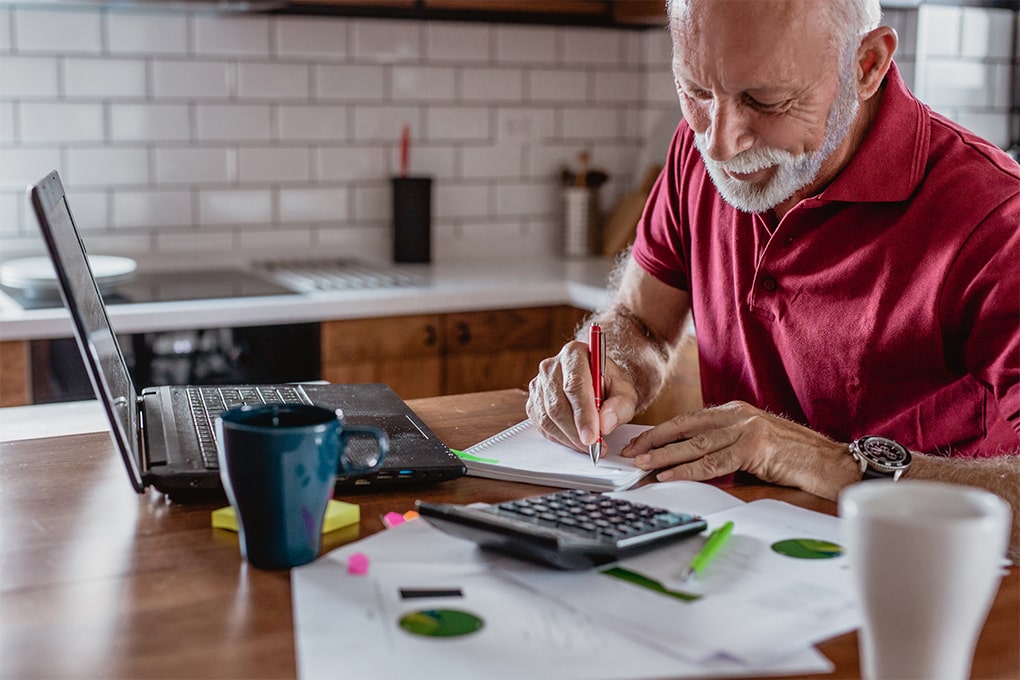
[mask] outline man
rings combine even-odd
[[[695,321],[706,410],[681,414],[639,436],[624,451],[641,469],[658,470],[657,479],[708,479],[740,470],[834,500],[845,486],[871,475],[939,479],[985,486],[1007,499],[1020,516],[1020,440],[1020,167],[1001,151],[927,108],[908,92],[892,60],[897,41],[894,30],[879,26],[879,0],[674,0],[669,9],[675,80],[683,114],[662,173],[650,196],[632,251],[617,273],[618,283],[609,306],[595,315],[608,339],[605,398],[600,412],[595,407],[586,344],[575,340],[542,364],[529,393],[528,416],[550,438],[581,450],[650,404],[663,383],[689,313]],[[1020,547],[1020,531],[1014,522],[1013,551]]]

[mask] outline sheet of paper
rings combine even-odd
[[[656,482],[633,490],[609,493],[608,495],[663,508],[679,513],[695,514],[704,516],[743,505],[745,502],[717,486],[701,482],[683,481]]]
[[[559,601],[576,604],[591,615],[632,632],[651,646],[677,653],[692,662],[706,662],[714,656],[725,654],[751,666],[767,665],[809,645],[858,627],[859,616],[853,596],[844,556],[812,560],[780,553],[773,547],[781,541],[839,541],[838,519],[775,501],[761,500],[716,513],[710,517],[709,530],[731,519],[736,525],[730,541],[697,582],[681,583],[679,573],[703,543],[704,537],[682,542],[623,561],[615,566],[654,580],[667,589],[701,597],[693,601],[682,600],[594,571],[573,574],[519,566],[508,571],[509,576]]]
[[[620,635],[612,625],[519,584],[472,551],[466,552],[455,545],[469,543],[440,533],[417,519],[340,549],[311,564],[292,570],[293,605],[298,669],[301,678],[333,678],[341,668],[345,676],[371,678],[584,678],[619,678],[706,677],[757,674],[821,673],[831,671],[831,663],[816,651],[807,647],[768,667],[752,668],[721,655],[693,664],[672,653],[653,650],[634,638]],[[461,611],[482,620],[478,631],[447,637],[422,636],[400,626],[402,617],[437,611]],[[345,560],[357,551],[369,556],[370,564],[367,576],[348,575]],[[467,558],[464,563],[443,563],[430,560],[455,554]],[[421,551],[431,545],[438,549]]]

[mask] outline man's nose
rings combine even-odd
[[[707,149],[708,154],[713,160],[724,162],[753,146],[753,133],[745,111],[738,105],[725,100],[716,100],[711,108],[709,119],[709,126],[706,131],[709,143]]]

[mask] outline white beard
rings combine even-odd
[[[714,161],[707,156],[708,139],[705,133],[694,133],[695,144],[701,154],[708,173],[723,199],[740,211],[752,213],[767,211],[792,197],[796,192],[814,181],[823,163],[844,141],[859,108],[859,104],[851,77],[841,77],[839,92],[827,119],[825,136],[818,150],[796,156],[782,149],[767,147],[756,148],[743,152],[724,162]],[[775,166],[777,171],[762,185],[734,179],[726,171],[744,174]]]

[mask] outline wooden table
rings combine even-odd
[[[236,535],[210,528],[210,511],[218,504],[180,505],[167,503],[160,494],[136,495],[106,433],[0,443],[0,678],[294,677],[295,665],[289,573],[254,570],[241,561]],[[412,400],[412,408],[452,447],[464,448],[522,419],[525,394],[516,390]],[[422,490],[338,496],[361,505],[361,525],[327,535],[324,550],[381,530],[384,512],[409,510],[418,496],[448,502],[501,501],[550,489],[467,477]],[[1020,577],[1015,567],[1004,580],[978,646],[972,675],[977,678],[1020,678]],[[741,499],[778,498],[821,512],[834,513],[834,504],[795,490],[753,483],[727,487]],[[819,677],[859,678],[857,634],[846,634],[819,646],[836,665],[836,674]]]

